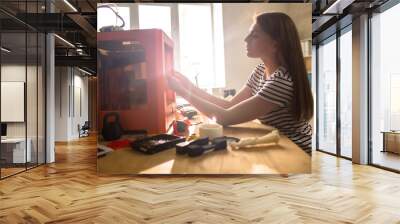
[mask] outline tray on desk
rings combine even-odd
[[[153,154],[175,147],[175,145],[186,140],[184,137],[174,136],[176,135],[163,134],[159,134],[161,135],[158,135],[137,140],[131,143],[131,147],[135,150],[146,154]]]

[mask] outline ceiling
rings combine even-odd
[[[312,0],[313,7],[312,28],[313,43],[315,44],[333,34],[339,29],[341,29],[348,25],[352,23],[352,18],[357,16],[361,14],[375,9],[388,1],[389,0]]]
[[[132,0],[68,0],[68,4],[63,0],[47,0],[48,4],[46,9],[46,0],[0,0],[0,24],[3,32],[2,39],[3,47],[8,43],[8,48],[13,48],[16,54],[24,55],[34,53],[36,48],[35,41],[31,43],[33,36],[28,36],[27,40],[25,40],[25,31],[53,32],[74,45],[74,47],[58,38],[55,39],[56,64],[61,66],[68,65],[79,66],[95,72],[97,67],[96,58],[97,54],[96,49],[96,34],[97,18],[96,11],[97,3],[118,2],[132,2]],[[338,21],[351,21],[351,17],[379,6],[388,0],[290,0],[284,1],[280,0],[260,1],[253,2],[283,2],[290,3],[297,2],[312,3],[312,11],[313,15],[312,19],[313,27],[312,31],[313,41],[317,41],[322,38],[329,35],[337,29],[337,24],[346,25],[346,22],[338,23]],[[28,47],[25,52],[25,41],[28,41]],[[51,7],[53,13],[48,13]]]
[[[96,11],[97,1],[91,0],[68,0],[67,4],[64,0],[47,0],[47,7],[45,0],[0,0],[0,22],[2,33],[2,45],[13,50],[7,54],[7,59],[11,61],[16,61],[24,59],[26,55],[30,58],[35,57],[37,49],[36,33],[53,32],[59,36],[55,38],[55,44],[56,66],[77,66],[95,73],[97,64],[96,59],[96,30],[97,22]],[[39,51],[44,46],[39,45]],[[62,40],[66,40],[69,44]],[[26,36],[25,32],[29,33]],[[52,13],[49,12],[51,8]]]

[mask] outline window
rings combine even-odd
[[[122,25],[122,22],[115,14],[110,8],[98,8],[97,26],[97,30],[99,31],[101,27],[108,26],[118,26]],[[108,4],[106,5],[108,5],[122,17],[125,23],[123,27],[124,30],[129,30],[130,28],[130,16],[129,7],[118,7]]]
[[[348,158],[352,158],[352,49],[352,34],[350,25],[340,31],[340,36],[334,35],[319,44],[318,53],[318,103],[317,105],[318,109],[318,137],[317,141],[319,150],[335,154]],[[337,63],[339,63],[339,71],[337,68]],[[340,92],[336,91],[339,86]],[[339,74],[340,79],[336,80]],[[336,59],[338,54],[339,60]],[[338,124],[338,116],[340,122]]]
[[[148,29],[157,28],[162,30],[170,37],[172,37],[171,32],[171,10],[170,6],[145,5],[139,5],[139,28],[142,29]]]
[[[1,99],[0,110],[1,118],[0,122],[2,127],[0,150],[0,180],[12,175],[35,167],[41,164],[45,163],[46,156],[45,141],[46,137],[45,132],[45,122],[46,118],[45,107],[45,65],[46,51],[45,53],[46,38],[44,33],[24,25],[18,26],[14,25],[15,19],[0,11],[0,17],[5,20],[9,20],[11,22],[1,24],[0,35],[0,83],[1,81],[0,90]],[[21,7],[21,17],[26,13],[38,13],[42,12],[41,5],[44,5],[44,1],[29,2],[19,2],[19,7]],[[11,95],[15,95],[15,101],[3,100]],[[12,106],[15,110],[10,109]]]
[[[161,29],[174,40],[175,68],[185,75],[200,87],[209,89],[225,86],[225,72],[224,49],[222,13],[222,4],[204,3],[206,4],[177,4],[173,6],[164,4],[156,5],[157,4],[148,5],[141,4],[138,6],[139,16],[139,29],[157,28]],[[171,8],[176,6],[175,10]]]
[[[215,89],[217,87],[221,88],[225,87],[225,66],[224,45],[223,22],[222,8],[222,4],[214,3],[213,6],[213,25],[214,29],[213,31],[214,35],[213,40],[214,38],[214,47],[213,45],[214,53],[214,61],[215,65],[214,69],[215,73],[214,75],[215,77],[215,81],[214,85]]]
[[[400,51],[400,45],[398,41],[400,38],[400,32],[393,28],[398,26],[398,21],[400,21],[400,4],[399,4],[379,14],[375,14],[371,19],[371,53],[371,112],[370,110],[371,121],[372,159],[373,164],[395,169],[400,171],[400,155],[385,151],[383,132],[387,132],[393,130],[400,130],[400,105],[399,101],[400,89],[400,64],[398,60],[398,54]],[[396,140],[392,142],[396,143],[395,148],[400,148],[399,135]]]
[[[393,73],[395,74],[390,74],[390,111],[389,109],[390,117],[389,116],[390,123],[390,130],[400,130],[400,101],[398,97],[400,94],[400,73]]]
[[[217,17],[212,20],[213,16],[212,4],[199,4],[193,5],[182,4],[178,5],[179,13],[180,63],[180,68],[183,73],[193,80],[199,87],[206,88],[218,87],[216,77],[219,76],[219,80],[224,79],[223,71],[219,65],[223,64],[223,39],[221,42],[222,36],[222,9],[216,5],[215,10],[215,14]],[[220,73],[216,74],[218,68]],[[212,26],[214,22],[216,26]]]
[[[341,33],[340,40],[340,136],[340,155],[350,158],[352,157],[352,37],[351,26]]]
[[[337,134],[336,121],[336,82],[336,36],[334,36],[324,43],[320,44],[318,51],[318,121],[318,149],[332,153],[336,153],[336,138]]]
[[[212,75],[213,74],[212,37],[211,32],[212,34],[211,8],[209,4],[204,5],[179,5],[179,20],[180,42],[180,53],[181,69],[182,73],[195,80],[195,83],[202,87],[211,87],[214,79]]]

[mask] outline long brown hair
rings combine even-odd
[[[294,23],[290,17],[283,13],[276,12],[272,13],[264,13],[257,16],[256,21],[263,31],[269,35],[278,43],[278,48],[285,66],[292,78],[294,87],[293,98],[291,106],[292,112],[296,120],[301,121],[309,121],[313,115],[313,98],[309,82],[307,78],[307,73],[298,32]]]

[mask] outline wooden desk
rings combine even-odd
[[[26,138],[4,138],[6,139],[1,139],[2,151],[2,158],[0,159],[4,159],[7,163],[12,163],[17,164],[21,163],[30,162],[31,160],[31,150],[32,142],[30,138],[24,139]],[[25,145],[27,145],[26,149],[25,150]]]
[[[400,132],[398,131],[385,131],[381,132],[383,135],[383,148],[382,152],[390,152],[398,154],[400,154]]]
[[[175,148],[152,155],[146,155],[128,148],[111,152],[103,157],[97,159],[97,167],[99,174],[278,174],[301,173],[311,173],[311,157],[285,136],[281,136],[279,143],[277,145],[273,144],[261,147],[242,150],[232,150],[229,146],[227,151],[221,151],[211,152],[199,157],[192,158],[185,155],[176,155]],[[241,138],[245,137],[262,136],[267,132],[267,128],[252,122],[245,124],[224,128],[224,135],[237,137]]]

